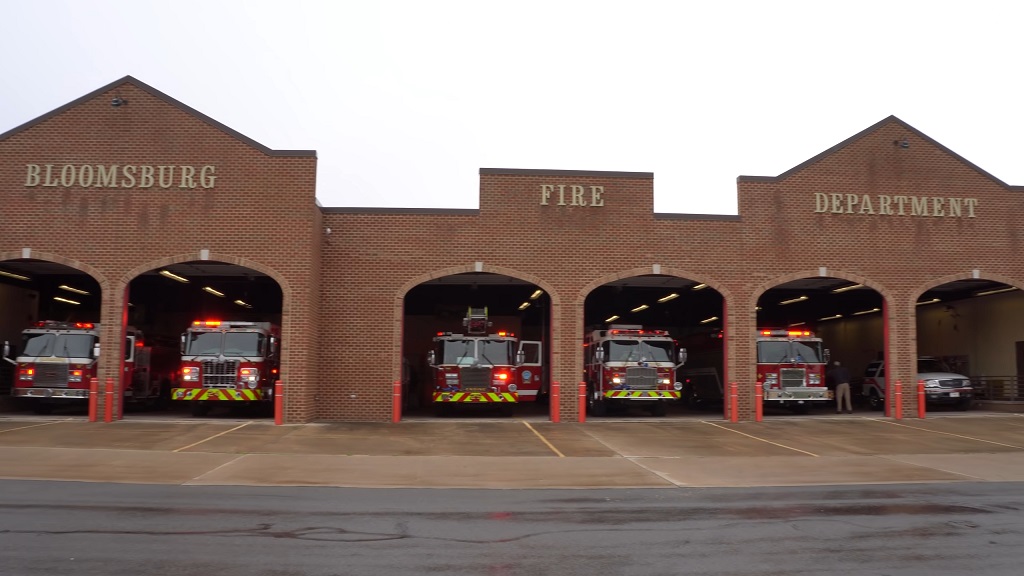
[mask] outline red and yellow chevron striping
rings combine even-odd
[[[433,398],[434,403],[504,403],[509,402],[514,403],[518,401],[518,394],[514,393],[472,392],[435,392]]]
[[[681,392],[669,390],[609,390],[604,393],[605,398],[619,398],[623,399],[640,398],[657,398],[676,399],[681,398]]]
[[[216,401],[258,401],[264,399],[264,395],[261,389],[250,390],[246,389],[241,390],[231,389],[205,389],[183,388],[173,388],[171,395],[172,400],[193,400]]]

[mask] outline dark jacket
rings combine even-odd
[[[843,366],[834,366],[826,375],[826,384],[829,389],[835,389],[838,384],[846,383],[850,383],[850,372]]]

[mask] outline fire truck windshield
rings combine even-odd
[[[509,341],[494,339],[468,339],[466,340],[443,340],[439,341],[441,364],[471,365],[475,363],[494,365],[510,365],[511,354]]]
[[[190,331],[186,353],[190,355],[204,356],[209,355],[217,356],[222,355],[231,357],[238,356],[249,357],[262,356],[267,335],[255,332],[228,332]]]
[[[636,361],[667,362],[672,362],[672,343],[668,341],[630,340],[614,340],[606,343],[608,348],[607,358],[611,362],[632,362]]]
[[[762,341],[757,343],[757,362],[762,363],[789,363],[793,362],[806,363],[823,363],[822,345],[820,341],[805,342],[776,340],[777,341]]]
[[[23,335],[23,356],[42,357],[80,358],[88,358],[92,356],[93,345],[96,340],[96,336],[89,334],[77,334],[32,333]]]

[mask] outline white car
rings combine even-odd
[[[925,383],[926,402],[930,404],[952,405],[961,410],[969,409],[973,400],[973,389],[970,379],[966,376],[951,372],[940,359],[932,357],[919,357],[917,378],[912,382],[904,382],[902,391],[904,399],[912,399],[917,393],[917,382],[923,380]],[[872,409],[879,410],[884,409],[886,389],[885,364],[879,360],[870,363],[865,371],[862,389],[862,393],[867,399]]]

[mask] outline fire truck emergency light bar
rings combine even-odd
[[[42,320],[36,322],[35,326],[41,328],[54,328],[58,329],[62,328],[67,329],[92,329],[96,327],[94,323],[77,322],[75,323],[64,322],[49,320]]]
[[[663,330],[623,329],[613,329],[608,332],[613,335],[641,335],[645,334],[652,335],[666,335],[667,331]]]
[[[760,335],[767,336],[810,336],[812,335],[810,331],[775,329],[777,330],[762,330]]]

